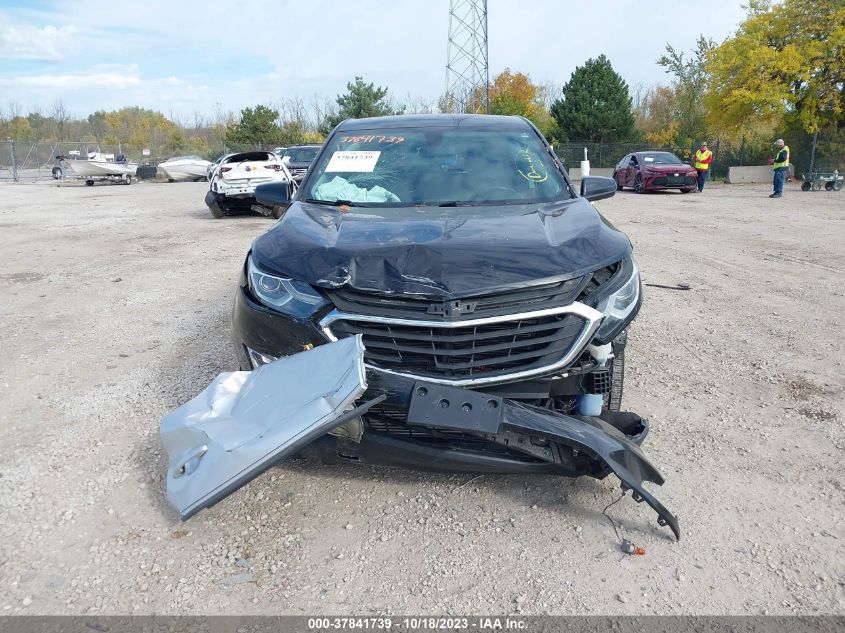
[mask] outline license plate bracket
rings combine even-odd
[[[494,434],[498,432],[502,420],[503,398],[465,389],[432,383],[416,382],[413,388],[407,418],[408,425],[463,431]]]

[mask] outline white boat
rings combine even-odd
[[[198,156],[192,155],[190,156],[182,156],[171,158],[159,164],[158,168],[170,181],[189,180],[206,180],[209,166],[213,163]]]
[[[116,160],[114,154],[106,154],[98,152],[90,152],[87,159],[67,159],[67,162],[73,170],[79,175],[87,178],[98,177],[114,177],[135,176],[137,170],[138,164],[134,162],[130,162],[126,160]],[[123,158],[122,155],[117,158]]]

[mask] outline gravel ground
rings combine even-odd
[[[219,372],[235,368],[228,319],[237,271],[251,240],[271,222],[258,216],[213,220],[202,202],[206,185],[189,183],[87,186],[44,184],[0,186],[0,446],[0,614],[287,614],[320,613],[788,614],[845,613],[843,430],[843,262],[845,258],[845,194],[787,192],[782,200],[768,200],[768,186],[709,186],[702,195],[623,193],[596,205],[632,238],[645,284],[690,284],[689,292],[647,286],[644,307],[630,334],[625,406],[650,418],[653,426],[645,451],[668,479],[655,493],[680,518],[684,540],[675,543],[650,509],[627,498],[609,510],[623,535],[646,549],[646,556],[624,556],[601,509],[618,495],[618,481],[528,476],[437,475],[360,467],[328,467],[297,460],[275,467],[213,508],[182,524],[163,499],[165,460],[157,436],[161,415],[198,393]]]

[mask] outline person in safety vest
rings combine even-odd
[[[695,152],[694,159],[694,166],[698,173],[698,191],[703,192],[704,184],[707,179],[708,173],[713,156],[712,152],[709,150],[706,142],[702,142],[700,148]]]
[[[783,139],[777,139],[774,144],[776,152],[773,164],[773,193],[768,197],[773,198],[782,197],[783,187],[784,181],[789,169],[790,151]]]

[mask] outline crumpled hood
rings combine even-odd
[[[543,280],[572,278],[621,260],[631,252],[630,240],[602,217],[586,199],[578,198],[558,203],[493,207],[407,208],[353,208],[342,214],[337,207],[294,202],[279,223],[255,240],[251,251],[258,267],[327,289],[348,285],[356,289],[451,298]]]

